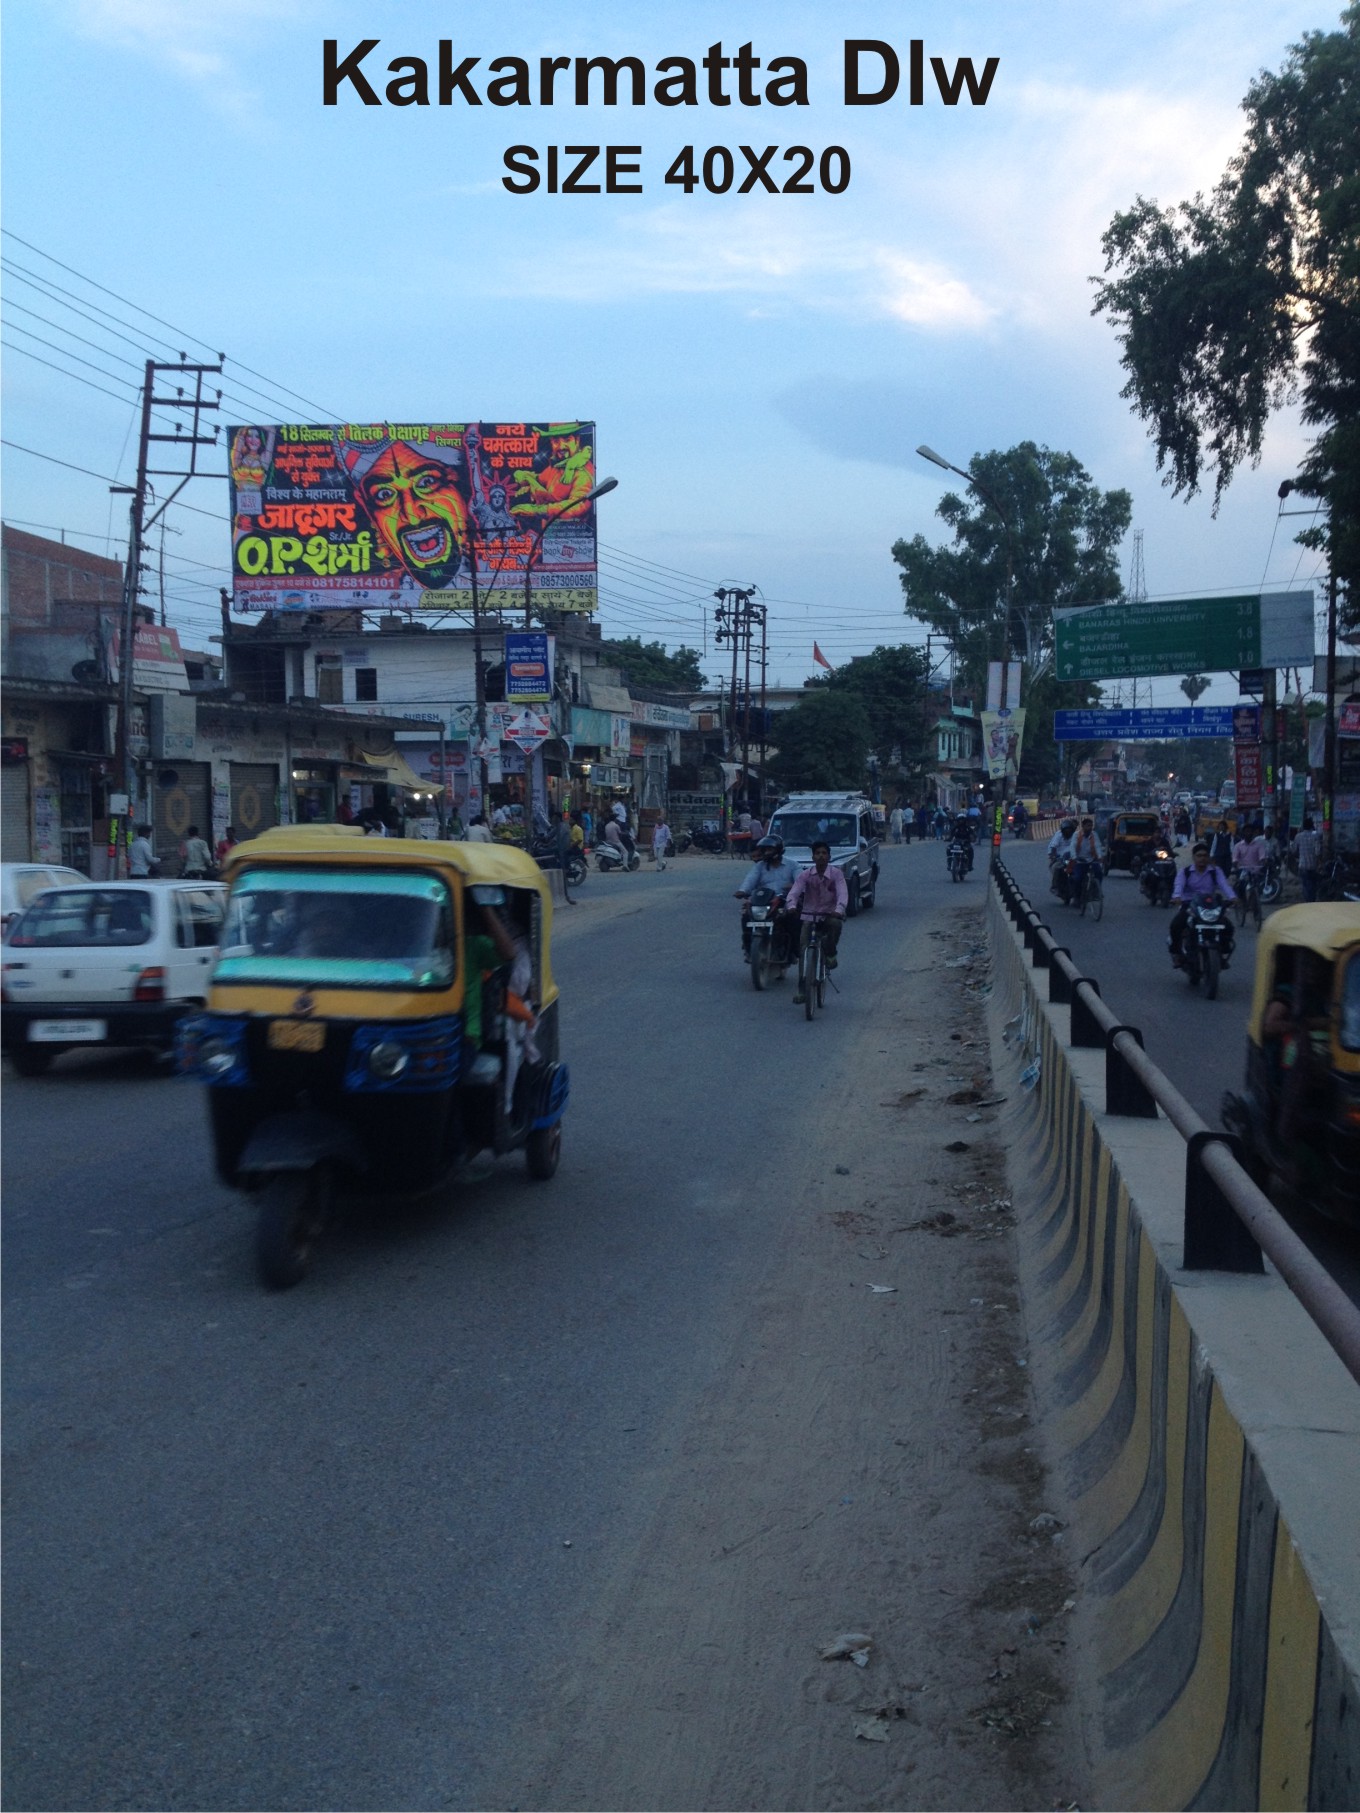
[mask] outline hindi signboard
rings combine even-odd
[[[1313,658],[1314,604],[1311,589],[1271,594],[1254,593],[1172,600],[1141,601],[1055,610],[1055,674],[1062,681],[1233,671],[1310,664]]]
[[[1262,805],[1263,773],[1262,749],[1259,743],[1238,742],[1234,746],[1233,756],[1236,787],[1236,803],[1239,808],[1254,808]]]
[[[553,683],[550,638],[545,631],[521,631],[505,633],[505,697],[507,702],[522,703],[539,703],[551,701]]]
[[[483,610],[522,604],[527,571],[531,597],[541,610],[594,612],[597,600],[594,503],[587,501],[595,483],[595,432],[593,423],[482,423],[241,426],[229,430],[234,605],[237,611],[396,610],[471,611],[474,566]]]
[[[1170,741],[1185,738],[1232,737],[1234,727],[1234,707],[1188,706],[1165,708],[1078,709],[1056,711],[1054,715],[1054,741]]]

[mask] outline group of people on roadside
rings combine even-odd
[[[941,842],[948,836],[959,813],[968,818],[975,842],[980,831],[982,815],[980,806],[974,800],[953,815],[943,804],[931,806],[923,802],[915,805],[897,803],[888,814],[888,831],[893,844],[910,844],[913,834],[925,842],[929,837]]]

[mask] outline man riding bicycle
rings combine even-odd
[[[789,891],[785,905],[790,912],[797,911],[801,919],[799,950],[801,956],[807,949],[814,921],[823,920],[823,945],[828,970],[836,968],[838,943],[848,904],[848,888],[842,869],[830,863],[830,845],[823,840],[812,844],[813,867],[799,874]],[[794,1003],[803,1003],[805,996],[800,976],[800,987],[794,998]]]
[[[749,903],[756,891],[765,890],[777,896],[782,908],[786,907],[788,894],[797,878],[797,868],[785,858],[783,841],[776,833],[760,838],[756,846],[757,858],[733,897],[743,901],[742,920],[743,959],[749,962],[751,939]],[[785,948],[791,947],[791,933],[792,915],[785,910],[780,910],[776,924],[776,938],[785,942]]]

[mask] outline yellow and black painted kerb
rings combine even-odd
[[[1065,1476],[1084,1585],[1099,1636],[1099,1797],[1104,1805],[1152,1808],[1360,1808],[1360,1695],[1334,1641],[1256,1456],[1228,1408],[1166,1271],[1159,1263],[1037,990],[1025,952],[993,889],[990,904],[995,1003],[1020,1035],[1030,1083],[1006,1133],[1033,1338],[1051,1387],[1053,1446]]]

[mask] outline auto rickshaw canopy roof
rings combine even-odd
[[[1254,1044],[1261,1044],[1261,1027],[1265,1009],[1273,992],[1278,954],[1283,947],[1308,950],[1333,966],[1352,949],[1360,949],[1360,904],[1345,901],[1296,905],[1276,912],[1265,919],[1256,942],[1256,965],[1249,1035]]]

